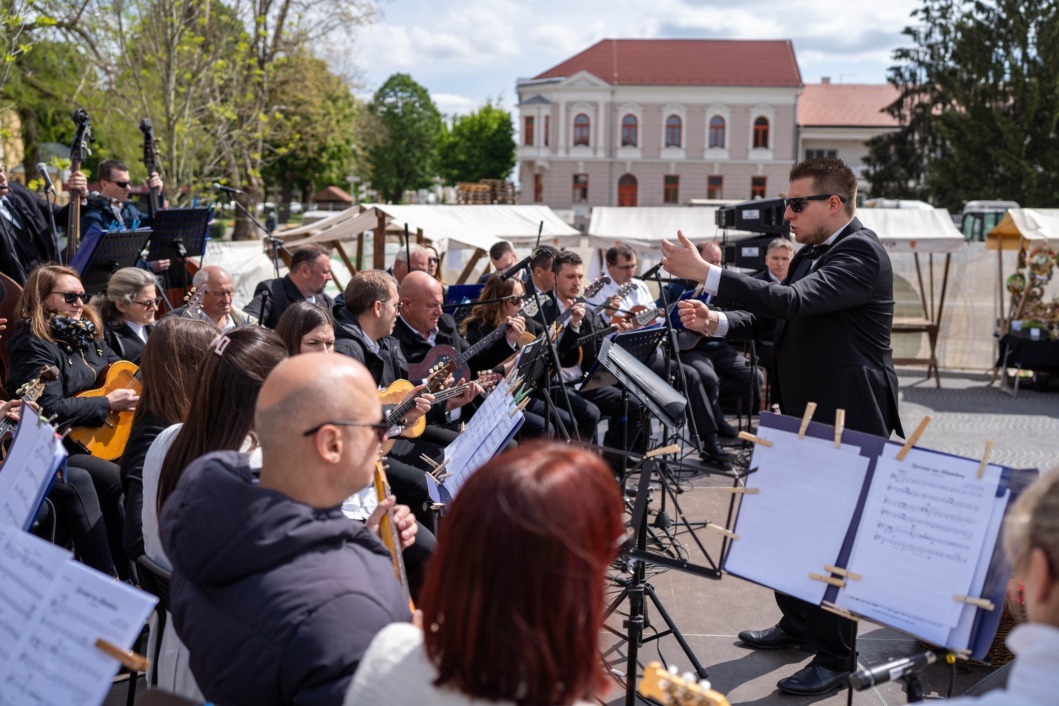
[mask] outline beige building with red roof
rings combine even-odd
[[[580,222],[585,222],[592,206],[659,206],[706,198],[739,200],[778,196],[786,186],[788,173],[798,154],[796,123],[798,97],[804,86],[790,40],[603,40],[545,72],[517,82],[520,135],[519,156],[523,203],[542,203],[557,209],[572,209]]]

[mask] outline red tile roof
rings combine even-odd
[[[802,82],[792,43],[788,40],[641,39],[605,39],[534,78],[538,79],[568,77],[583,70],[613,85],[686,85],[800,87]]]
[[[804,127],[816,126],[841,127],[898,127],[898,121],[883,110],[898,98],[898,89],[890,84],[806,84],[798,102],[797,124]]]

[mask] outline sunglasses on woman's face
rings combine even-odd
[[[50,292],[53,294],[58,294],[62,296],[65,303],[72,304],[79,299],[83,303],[87,303],[88,296],[83,292]]]

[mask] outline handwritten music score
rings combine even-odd
[[[951,599],[954,594],[973,595],[973,583],[995,513],[1003,514],[1006,496],[996,497],[1001,469],[992,465],[981,480],[977,476],[979,462],[915,448],[901,461],[896,460],[897,445],[891,444],[878,460],[847,569],[862,575],[862,581],[848,582],[835,604],[865,616],[899,626],[917,626],[917,635],[944,645],[964,613],[965,605]]]
[[[38,413],[28,406],[22,408],[20,421],[15,433],[15,437],[7,457],[0,468],[0,524],[29,530],[57,471],[67,455],[53,427],[46,423],[40,423]]]
[[[94,647],[98,638],[118,646],[130,647],[157,601],[154,597],[74,561],[68,552],[13,527],[0,526],[0,706],[89,706],[104,702],[120,664]]]

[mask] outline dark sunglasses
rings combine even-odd
[[[160,296],[153,299],[149,299],[145,301],[136,301],[131,302],[137,304],[146,308],[159,307],[163,300]]]
[[[811,201],[824,201],[828,200],[833,196],[838,197],[843,204],[848,200],[844,197],[836,194],[819,194],[811,196],[790,198],[783,199],[785,208],[790,208],[793,213],[802,213],[806,202]]]
[[[431,264],[439,264],[440,260],[439,258],[434,257],[428,259],[428,263]]]
[[[114,184],[120,188],[131,188],[131,181],[115,181]]]
[[[51,294],[60,294],[63,298],[65,303],[72,304],[79,299],[82,303],[86,303],[88,299],[88,295],[83,292],[51,292]]]
[[[323,422],[304,432],[302,436],[310,437],[317,433],[322,427],[329,425],[353,427],[369,427],[375,430],[376,437],[380,444],[386,439],[390,427],[385,421],[376,423],[339,420],[332,420]]]

